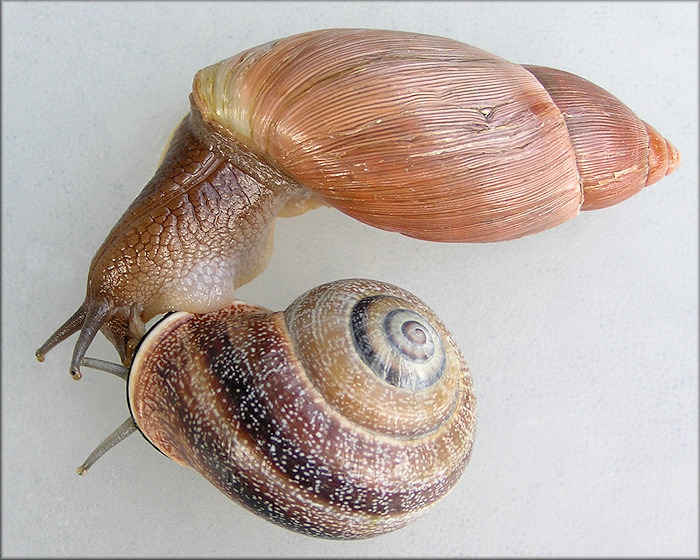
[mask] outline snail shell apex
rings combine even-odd
[[[563,71],[546,67],[527,65],[526,69],[532,73],[545,88],[563,115],[577,159],[584,197],[582,210],[600,209],[618,203],[641,191],[643,187],[654,183],[664,176],[674,171],[680,162],[679,152],[652,127],[637,117],[628,107],[602,88],[576,75]]]
[[[453,411],[455,405],[454,398],[462,378],[450,370],[453,366],[464,362],[457,345],[438,317],[422,302],[408,292],[385,283],[363,283],[359,281],[348,285],[343,283],[320,286],[311,290],[294,301],[285,313],[290,335],[305,371],[315,386],[322,387],[325,400],[344,416],[359,425],[399,437],[415,437],[425,434],[444,421]],[[408,311],[422,318],[425,331],[437,347],[427,359],[413,358],[408,363],[416,379],[423,380],[427,374],[432,382],[420,390],[399,390],[389,382],[376,382],[385,375],[384,368],[358,367],[348,359],[365,358],[358,350],[358,329],[353,322],[359,308],[370,313],[370,329],[381,330],[383,336],[386,316],[393,311]],[[395,346],[382,337],[369,335],[376,341],[372,354],[381,356],[378,361],[386,364],[397,352]],[[405,383],[410,386],[424,385],[419,381]],[[439,334],[432,325],[440,325]],[[348,353],[347,348],[355,348],[355,352]]]
[[[136,353],[129,376],[129,402],[135,422],[149,441],[177,462],[197,470],[224,493],[269,520],[302,533],[331,538],[365,538],[401,527],[431,507],[455,484],[469,459],[475,428],[475,402],[470,375],[462,355],[440,321],[417,298],[396,287],[372,281],[358,280],[326,284],[299,298],[282,314],[243,304],[205,315],[174,313],[150,330]],[[399,388],[380,378],[361,358],[332,358],[333,369],[324,371],[325,362],[304,359],[315,337],[299,337],[319,324],[301,325],[310,315],[345,315],[346,327],[351,328],[351,318],[344,313],[369,298],[374,301],[381,292],[380,302],[402,302],[395,308],[408,312],[406,322],[432,331],[445,351],[444,369],[431,386],[421,389]],[[320,354],[344,352],[347,334],[334,341],[333,327],[317,338],[324,346],[316,350]],[[345,292],[349,303],[339,308],[332,305],[342,300]],[[396,396],[378,402],[374,398],[394,392]],[[304,362],[322,368],[315,371],[304,370]],[[409,343],[424,338],[409,332]],[[314,298],[319,310],[311,312]],[[354,407],[360,412],[347,414]]]

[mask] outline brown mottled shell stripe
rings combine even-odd
[[[131,402],[136,423],[150,441],[174,459],[200,472],[221,490],[255,512],[279,524],[304,533],[333,538],[355,538],[373,536],[404,525],[428,509],[454,485],[469,460],[475,420],[475,403],[468,371],[463,364],[449,364],[459,381],[450,416],[421,437],[398,437],[376,432],[350,422],[329,406],[295,358],[283,313],[261,313],[244,316],[232,309],[201,316],[184,316],[175,329],[156,335],[159,350],[142,361],[138,355],[130,383],[136,383]]]

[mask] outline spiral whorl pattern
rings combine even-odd
[[[439,380],[444,370],[445,362],[444,350],[438,334],[426,319],[414,311],[401,307],[401,300],[385,296],[372,296],[360,300],[351,311],[350,318],[352,337],[359,356],[379,378],[396,387],[414,390],[421,390],[431,386]]]
[[[229,497],[270,521],[304,534],[343,539],[368,537],[400,528],[432,507],[455,485],[469,460],[474,436],[476,404],[468,368],[454,341],[434,313],[415,297],[395,286],[367,280],[346,280],[323,285],[298,298],[283,314],[241,303],[219,311],[201,315],[174,313],[159,323],[145,336],[132,365],[129,381],[129,403],[137,426],[151,443],[172,459],[199,472]],[[388,378],[410,380],[411,387],[399,387],[381,378],[380,371]],[[366,356],[359,356],[352,339],[365,340]],[[385,364],[377,369],[366,362]]]
[[[454,411],[464,359],[447,329],[433,311],[411,293],[390,284],[361,279],[334,282],[314,288],[294,301],[284,313],[294,349],[309,378],[331,407],[359,426],[396,437],[417,437],[432,432],[446,421]],[[425,343],[416,344],[416,338],[426,337]],[[407,334],[402,330],[412,328],[414,332]]]

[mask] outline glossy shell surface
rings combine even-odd
[[[578,76],[549,68],[517,65],[475,47],[449,39],[411,33],[365,29],[329,29],[300,34],[256,47],[201,70],[195,77],[192,97],[194,110],[241,145],[320,196],[328,204],[365,223],[418,238],[439,241],[496,241],[520,237],[566,222],[582,209],[596,209],[624,200],[677,167],[678,151],[611,94]]]
[[[271,521],[302,533],[332,538],[364,538],[399,528],[429,509],[456,483],[469,459],[474,436],[476,404],[467,365],[442,323],[420,301],[401,289],[371,281],[344,281],[321,286],[295,301],[285,313],[274,313],[244,304],[206,315],[172,314],[149,332],[134,360],[129,381],[130,407],[141,432],[159,449],[178,462],[197,470],[227,495]],[[400,338],[411,347],[411,358],[424,364],[439,346],[439,372],[431,374],[429,386],[420,389],[400,388],[385,380],[360,357],[348,359],[344,354],[356,352],[345,333],[336,335],[333,327],[320,336],[321,348],[311,348],[315,336],[296,337],[317,327],[314,320],[302,326],[308,315],[340,314],[346,318],[337,320],[352,331],[352,318],[344,313],[367,299],[394,304],[405,316],[406,329],[388,333],[393,347]],[[310,351],[329,358],[316,360],[297,357]],[[320,298],[319,312],[314,312],[309,301]],[[337,308],[328,304],[343,299],[350,303]],[[379,347],[387,341],[372,341]]]

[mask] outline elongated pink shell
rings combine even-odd
[[[515,238],[552,227],[574,217],[581,207],[600,207],[627,197],[678,165],[677,151],[667,142],[646,136],[647,125],[605,91],[571,74],[514,64],[472,46],[445,38],[402,32],[354,29],[334,29],[305,33],[256,47],[199,71],[194,80],[193,103],[206,121],[218,123],[241,143],[345,213],[370,225],[423,239],[443,241],[493,241]],[[609,177],[628,174],[634,184],[618,190]],[[615,112],[605,119],[605,104],[614,99]],[[585,112],[589,89],[594,99],[592,113]],[[614,164],[600,171],[597,164],[602,158]],[[574,100],[568,104],[567,90],[575,86]],[[571,116],[574,106],[584,117]],[[571,125],[584,132],[571,135]],[[622,146],[608,152],[605,145]],[[556,94],[547,92],[553,81]]]

